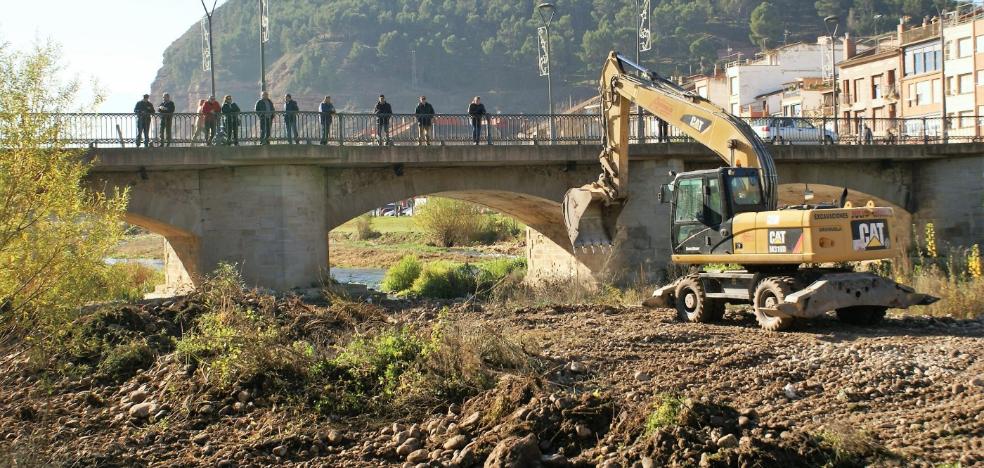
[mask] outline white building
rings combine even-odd
[[[945,94],[947,114],[950,123],[949,136],[974,136],[976,131],[975,118],[976,103],[975,94],[975,49],[974,22],[965,22],[951,26],[949,21],[944,28],[945,44]]]
[[[838,64],[843,58],[843,42],[838,42],[833,53],[828,37],[820,37],[816,44],[802,43],[790,44],[764,53],[752,60],[738,61],[728,64],[726,68],[726,76],[728,80],[729,98],[726,108],[734,115],[756,117],[761,115],[753,115],[752,109],[756,106],[756,98],[783,89],[783,85],[807,77],[822,77],[824,72],[824,61],[829,63],[832,52]]]

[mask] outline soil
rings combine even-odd
[[[192,369],[167,352],[118,384],[91,378],[46,379],[17,348],[0,350],[0,465],[19,463],[71,466],[573,466],[808,466],[856,464],[930,466],[939,463],[984,465],[984,321],[891,316],[878,326],[854,327],[830,319],[814,321],[792,332],[774,333],[759,330],[750,312],[729,310],[720,325],[677,323],[673,311],[628,307],[576,305],[501,309],[472,304],[449,304],[453,312],[521,339],[543,365],[533,374],[503,374],[495,387],[462,402],[373,417],[320,416],[264,394],[262,387],[238,387],[222,393],[200,386]],[[373,313],[335,314],[333,320],[311,320],[313,307],[296,301],[282,306],[301,334],[338,338],[353,330],[398,323],[429,324],[447,304],[392,302],[373,307]],[[107,327],[176,331],[199,306],[171,299],[130,306],[126,321]]]

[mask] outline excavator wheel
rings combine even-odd
[[[699,278],[695,275],[691,275],[680,280],[675,291],[675,305],[680,321],[706,323],[721,321],[726,306],[722,301],[706,298],[705,290]]]
[[[779,331],[789,329],[795,322],[794,317],[771,316],[761,308],[773,308],[788,295],[795,291],[795,278],[785,276],[767,277],[759,283],[754,292],[753,304],[757,322],[761,328],[770,331]]]
[[[836,309],[837,318],[842,322],[854,325],[873,325],[881,321],[885,316],[888,307],[878,306],[854,306]]]

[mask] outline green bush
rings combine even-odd
[[[524,231],[524,226],[513,218],[499,214],[487,214],[482,216],[480,227],[473,240],[482,244],[487,245],[505,241],[513,241],[520,237]]]
[[[645,434],[651,434],[660,428],[680,424],[681,414],[685,408],[685,403],[684,399],[676,395],[664,394],[658,394],[652,406],[652,411],[646,419],[645,426]]]
[[[115,381],[121,381],[129,378],[136,374],[138,370],[147,369],[153,364],[156,356],[146,340],[138,339],[109,349],[98,366],[98,370]]]
[[[385,291],[392,292],[399,292],[408,290],[412,287],[414,282],[420,275],[422,267],[418,259],[414,256],[405,256],[399,262],[388,269],[381,284],[381,288]]]
[[[423,297],[449,299],[468,296],[475,293],[477,288],[477,269],[470,265],[440,261],[426,264],[423,268],[419,277],[415,280],[411,289],[415,295]]]
[[[364,214],[356,218],[354,225],[355,225],[355,237],[359,240],[366,240],[375,238],[380,236],[380,232],[373,227],[373,218],[368,214]]]
[[[420,206],[414,216],[414,221],[417,226],[424,230],[436,244],[445,247],[468,244],[474,240],[481,227],[483,216],[479,207],[470,203],[437,197],[431,197],[425,205]]]
[[[479,263],[477,266],[479,270],[477,281],[478,290],[482,292],[488,292],[505,278],[514,275],[521,276],[525,275],[527,264],[525,258],[504,258]]]
[[[103,282],[104,298],[108,300],[118,300],[131,302],[141,300],[147,294],[153,291],[156,285],[164,283],[165,279],[163,272],[146,265],[138,263],[123,262],[108,266],[101,281]]]

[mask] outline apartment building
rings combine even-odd
[[[750,117],[755,113],[762,113],[761,97],[782,89],[784,85],[805,77],[818,77],[822,75],[821,65],[831,53],[831,46],[828,38],[822,37],[815,43],[795,43],[766,52],[751,60],[733,62],[727,65],[725,74],[728,81],[728,100],[723,107],[735,115]],[[843,43],[836,43],[834,51],[837,63],[843,55]]]
[[[846,41],[844,61],[840,62],[838,77],[840,85],[838,110],[841,121],[839,128],[841,136],[857,135],[859,127],[865,122],[872,131],[875,137],[885,137],[892,127],[891,123],[882,119],[896,118],[900,115],[899,103],[900,97],[899,87],[900,51],[898,34],[893,33],[869,39],[865,50],[858,52],[856,44],[850,38]],[[825,115],[833,115],[833,109],[828,108]],[[831,102],[832,96],[828,96],[827,102]]]
[[[942,131],[941,122],[943,103],[943,80],[942,71],[944,58],[939,38],[940,22],[933,22],[907,30],[903,24],[899,26],[900,47],[903,75],[900,81],[901,101],[901,116],[906,118],[905,136],[918,136],[924,132],[928,136],[940,136]]]
[[[784,84],[780,103],[781,115],[788,117],[824,117],[824,93],[830,89],[829,83],[820,77],[806,77]]]
[[[691,90],[700,96],[723,108],[728,108],[730,95],[728,84],[728,79],[724,72],[715,68],[714,72],[709,74],[695,75],[687,77],[683,79],[685,89]]]
[[[957,137],[973,137],[978,135],[975,115],[978,114],[976,101],[977,87],[975,81],[975,27],[976,21],[958,22],[951,25],[949,20],[943,29],[945,53],[945,89],[946,109],[949,125],[948,131],[950,136]]]

